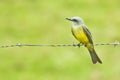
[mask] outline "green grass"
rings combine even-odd
[[[0,3],[0,45],[9,45],[18,43],[33,44],[67,44],[78,43],[74,38],[71,33],[71,23],[65,20],[66,17],[81,16],[92,33],[93,37],[95,43],[110,43],[116,40],[120,41],[119,33],[120,27],[120,17],[119,19],[120,9],[119,0],[109,1],[111,0],[99,0],[101,1],[95,0],[58,0],[60,1],[54,0],[1,0]],[[112,46],[96,46],[97,53],[102,60],[103,64],[99,64],[93,65],[87,50],[83,47],[79,48],[69,47],[27,47],[1,48],[0,51],[0,80],[119,80],[120,70],[119,63],[120,57],[119,50],[119,46],[115,48]]]

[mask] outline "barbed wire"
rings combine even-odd
[[[83,44],[25,44],[17,43],[19,44],[11,45],[0,46],[0,48],[4,48],[15,47],[23,47],[32,46],[45,47],[64,47],[71,46],[75,47],[86,46]],[[93,46],[103,46],[108,45],[106,46],[110,45],[113,45],[115,47],[119,45],[120,45],[120,42],[118,41],[116,41],[112,43],[103,43],[93,44]]]

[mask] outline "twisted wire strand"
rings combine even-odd
[[[15,47],[31,47],[29,46],[34,47],[32,46],[41,47],[66,47],[70,46],[77,47],[84,46],[84,44],[25,44],[17,43],[19,44],[7,45],[0,46],[0,48],[4,48]],[[112,43],[97,43],[92,45],[95,46],[103,46],[108,45],[106,46],[113,45],[115,47],[119,45],[120,45],[120,42],[118,41],[116,41]]]

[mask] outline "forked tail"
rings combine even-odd
[[[96,53],[94,49],[88,49],[89,52],[92,60],[93,64],[96,64],[98,62],[102,64],[102,62]]]

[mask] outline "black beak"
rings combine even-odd
[[[72,21],[72,19],[70,18],[66,18],[66,20]]]

